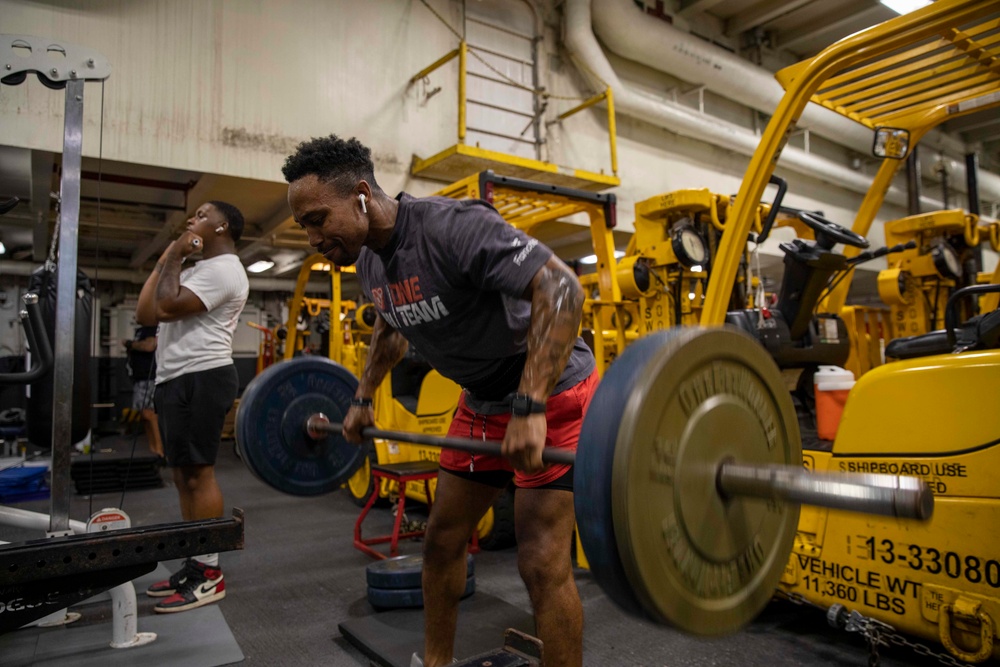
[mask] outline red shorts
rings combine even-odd
[[[596,389],[599,378],[596,369],[591,375],[576,385],[549,398],[546,404],[547,429],[545,446],[565,449],[575,452],[584,416]],[[514,471],[516,487],[531,488],[542,486],[557,479],[567,472],[570,466],[562,464],[553,464],[538,473],[532,474],[515,471],[507,459],[495,456],[475,454],[445,448],[441,451],[440,466],[448,470],[465,472],[474,471]],[[511,415],[507,413],[492,415],[476,414],[467,407],[464,392],[449,430],[448,436],[490,440],[499,442],[503,440]]]

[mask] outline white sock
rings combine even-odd
[[[205,554],[194,557],[191,559],[202,564],[210,567],[217,568],[219,564],[219,559],[217,551],[216,553]]]

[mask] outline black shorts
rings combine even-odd
[[[441,467],[439,471],[460,477],[469,480],[497,488],[504,488],[514,479],[514,472],[503,470],[487,470],[483,471],[453,470]],[[573,492],[574,469],[572,466],[559,477],[541,486],[528,488],[563,490]]]
[[[168,465],[175,467],[186,466],[215,465],[226,416],[238,394],[238,374],[233,364],[222,367],[185,374],[156,386],[154,402]]]

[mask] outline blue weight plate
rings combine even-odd
[[[423,596],[421,587],[405,589],[386,589],[368,586],[367,597],[370,604],[377,609],[416,608],[423,608]],[[473,594],[475,590],[475,576],[469,576],[462,595],[463,599]]]
[[[366,571],[367,584],[372,587],[384,589],[397,589],[420,588],[422,580],[422,554],[411,554],[375,561],[367,566]],[[471,554],[467,554],[467,576],[472,576],[474,572],[474,560]]]
[[[322,440],[314,441],[306,435],[305,424],[310,415],[321,412],[333,422],[342,422],[359,382],[349,371],[330,360],[318,357],[303,356],[270,366],[250,382],[241,399],[237,413],[235,434],[242,460],[257,478],[276,489],[292,495],[309,496],[333,492],[346,482],[363,463],[366,447],[349,443],[338,434],[329,434]]]
[[[648,363],[666,344],[684,330],[672,329],[648,335],[631,344],[609,367],[600,382],[589,407],[582,427],[576,455],[574,478],[574,501],[580,539],[591,570],[596,580],[608,596],[625,611],[636,616],[648,617],[634,593],[622,564],[614,527],[612,499],[612,476],[616,442],[621,419],[636,380]]]

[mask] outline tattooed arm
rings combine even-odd
[[[531,319],[528,335],[527,357],[518,392],[526,394],[536,401],[543,402],[547,399],[563,372],[577,338],[582,315],[584,294],[576,275],[559,259],[552,255],[535,275],[525,295],[531,299]],[[516,468],[528,472],[535,472],[545,468],[541,458],[547,427],[545,414],[534,414],[525,417],[517,416],[512,417],[501,449]]]
[[[391,369],[404,357],[408,348],[408,342],[398,331],[390,326],[379,315],[374,325],[371,344],[355,398],[370,399]],[[346,440],[357,443],[362,442],[361,429],[374,424],[374,413],[371,407],[352,406],[345,417],[343,434]]]

